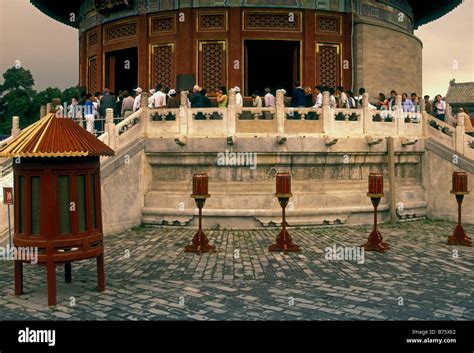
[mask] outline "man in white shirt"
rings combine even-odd
[[[270,108],[275,107],[276,103],[275,101],[275,97],[271,92],[270,88],[266,87],[268,88],[265,88],[265,95],[264,97],[265,107],[269,107]]]
[[[314,91],[316,94],[316,98],[315,105],[312,107],[315,108],[321,108],[322,106],[323,95],[322,94],[322,86],[318,85],[319,86],[315,86],[315,90]]]
[[[334,95],[335,93],[334,88],[331,87],[329,88],[328,89],[330,95],[329,98],[329,105],[331,109],[333,109],[337,108],[337,104],[336,99]]]
[[[152,108],[162,108],[166,106],[166,94],[164,93],[165,89],[165,87],[161,85],[157,85],[156,90],[152,97]]]
[[[272,108],[274,108],[276,105],[276,101],[275,97],[271,92],[270,88],[266,87],[264,91],[265,93],[264,97],[264,101],[265,107]],[[268,111],[265,111],[264,114],[264,118],[267,120],[271,120],[272,118],[272,113]]]
[[[167,96],[165,92],[165,87],[163,86],[161,86],[159,90],[158,89],[156,93],[155,104],[155,108],[162,108],[166,107],[166,100]]]
[[[243,98],[240,92],[240,88],[237,86],[234,88],[235,92],[235,103],[236,107],[243,107]]]
[[[138,87],[135,89],[134,90],[136,93],[134,101],[133,110],[134,112],[140,109],[141,98],[142,90],[140,87]]]
[[[342,86],[338,86],[336,89],[336,93],[339,98],[339,108],[347,108],[348,106],[348,99],[346,94]]]
[[[436,115],[436,118],[445,122],[446,104],[447,103],[443,100],[441,95],[439,94],[437,95],[436,95],[434,104],[433,105],[434,107],[434,111]]]
[[[155,89],[151,89],[150,91],[149,89],[150,95],[148,98],[148,107],[150,108],[154,108],[154,95],[156,91]]]

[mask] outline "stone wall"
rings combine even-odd
[[[430,150],[426,150],[423,168],[425,189],[427,190],[428,214],[429,218],[438,219],[443,219],[453,221],[457,221],[457,203],[454,195],[450,194],[452,187],[452,173],[455,171],[464,171],[451,162],[441,157]],[[470,223],[474,223],[474,175],[468,172],[468,183],[471,194],[464,196],[462,212],[463,222]]]
[[[204,214],[206,227],[247,228],[276,225],[281,222],[281,210],[275,197],[275,176],[277,172],[290,172],[292,176],[292,187],[293,195],[287,214],[289,224],[302,226],[332,224],[371,224],[373,217],[373,209],[367,194],[367,180],[370,172],[384,172],[386,194],[379,209],[381,221],[388,221],[388,175],[385,139],[379,145],[368,146],[365,138],[343,138],[330,148],[325,146],[323,137],[289,137],[285,145],[278,145],[272,137],[240,138],[235,146],[228,147],[224,139],[191,139],[186,146],[181,147],[166,139],[148,139],[145,146],[147,158],[152,167],[151,189],[146,194],[143,221],[150,224],[196,225],[196,206],[190,197],[193,173],[208,172],[211,198],[207,200]],[[397,139],[396,148],[396,169],[397,201],[404,203],[404,216],[418,217],[426,215],[426,203],[421,182],[421,162],[424,146],[422,141],[412,146],[402,147]],[[246,166],[218,165],[218,153],[230,152],[257,153],[257,163]]]
[[[415,37],[399,30],[388,24],[357,18],[354,22],[353,42],[354,60],[354,89],[356,93],[360,87],[364,87],[371,97],[376,100],[380,92],[388,95],[393,88],[401,95],[404,91],[410,95],[413,91],[422,96],[422,43]]]
[[[150,176],[149,164],[145,160],[145,156],[143,150],[143,140],[138,140],[126,149],[117,152],[115,157],[109,158],[102,165],[101,169],[102,193],[102,213],[104,233],[110,233],[127,229],[141,224],[142,218],[141,214],[144,203],[144,195],[149,186]]]

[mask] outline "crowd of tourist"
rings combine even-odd
[[[67,117],[77,120],[81,119],[85,121],[85,127],[90,132],[103,131],[106,108],[111,108],[114,112],[114,117],[126,118],[139,109],[141,104],[142,89],[138,86],[132,93],[121,90],[117,96],[107,88],[102,92],[82,94],[80,99],[73,97],[67,108]],[[342,86],[334,87],[318,85],[313,88],[307,86],[303,87],[299,81],[296,81],[291,95],[283,90],[285,107],[302,108],[321,108],[323,104],[323,92],[329,92],[329,107],[334,108],[343,108],[354,109],[362,107],[362,102],[365,92],[365,88],[359,88],[357,97],[351,90],[345,90]],[[427,113],[448,124],[455,125],[458,121],[448,121],[446,112],[447,106],[441,95],[437,95],[432,101],[427,94],[422,98],[416,93],[408,94],[404,92],[401,95],[401,106],[404,112],[420,112],[420,103],[424,103],[424,108]],[[188,108],[209,108],[214,106],[220,108],[226,108],[229,102],[226,86],[221,86],[214,92],[209,92],[205,89],[196,84],[188,96]],[[181,104],[181,99],[176,90],[159,84],[148,92],[148,107],[153,109],[168,108],[179,108]],[[271,108],[276,106],[276,98],[274,92],[267,86],[263,91],[263,97],[257,89],[251,93],[251,101],[245,105],[259,108],[267,107]],[[398,91],[392,90],[388,96],[380,92],[377,99],[368,103],[369,109],[386,110],[395,110]],[[235,104],[237,108],[245,106],[240,87],[233,87],[235,94]],[[469,134],[474,134],[474,129],[468,116],[464,123],[466,130]],[[271,119],[272,116],[269,111],[262,111],[261,119]],[[62,110],[61,102],[56,101],[52,104]],[[196,119],[204,119],[204,115],[200,113],[196,115]],[[175,118],[169,113],[165,118],[169,120]],[[461,113],[469,114],[465,108],[460,108]]]

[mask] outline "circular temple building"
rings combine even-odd
[[[418,1],[412,0],[70,0],[59,5],[55,2],[44,0],[30,0],[34,5],[47,15],[79,30],[80,85],[90,92],[100,91],[107,86],[114,92],[139,86],[144,89],[149,89],[160,83],[173,88],[188,88],[193,81],[212,93],[219,86],[240,86],[245,96],[266,87],[291,89],[296,81],[311,87],[315,85],[342,86],[346,89],[364,87],[371,96],[394,89],[401,91],[422,93],[422,42],[412,33],[417,27],[439,18],[460,4],[461,0]]]

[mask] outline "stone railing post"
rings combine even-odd
[[[429,121],[428,119],[429,115],[426,111],[422,111],[424,112],[421,112],[421,116],[422,130],[423,136],[427,137],[428,135]]]
[[[179,129],[180,135],[186,136],[188,133],[188,115],[189,103],[188,96],[189,92],[187,91],[181,91],[180,94],[180,98],[179,125]]]
[[[150,118],[149,114],[150,114],[148,106],[148,93],[146,92],[142,92],[140,98],[140,108],[142,112],[139,119],[140,124],[142,124],[142,128],[141,130],[143,135],[146,137],[148,130],[148,125]]]
[[[277,127],[277,131],[280,135],[284,133],[285,119],[285,114],[284,95],[283,90],[277,90],[276,93],[276,113]]]
[[[46,108],[46,114],[44,115],[51,113],[52,111],[52,103],[47,103]]]
[[[330,95],[328,91],[324,91],[326,92],[323,92],[322,107],[323,128],[323,132],[326,133],[331,132],[332,122],[331,110],[329,101]]]
[[[422,135],[425,136],[427,135],[427,120],[425,116],[426,114],[425,102],[424,99],[421,99],[420,98],[418,108],[419,106],[419,111],[416,112],[421,115],[420,120],[420,122],[422,130]]]
[[[464,154],[465,138],[465,128],[464,121],[466,113],[462,112],[463,113],[458,113],[456,117],[457,120],[455,138],[455,148],[456,152],[463,154]]]
[[[116,150],[117,146],[117,141],[116,128],[113,119],[114,119],[113,114],[113,109],[109,108],[106,109],[105,124],[105,131],[107,134],[108,142],[108,146],[114,150]]]
[[[369,125],[372,119],[369,107],[369,96],[368,92],[363,94],[362,103],[362,107],[363,111],[361,117],[363,119],[362,124],[363,122],[363,130],[364,134],[368,134],[370,129],[370,125]]]
[[[400,135],[404,130],[403,131],[404,123],[404,119],[402,105],[402,97],[401,95],[397,95],[395,99],[395,105],[394,109],[395,115],[394,113],[397,123],[397,135]]]
[[[45,105],[41,105],[40,110],[40,118],[44,117],[46,114],[46,107]]]
[[[228,104],[227,111],[228,121],[227,130],[228,128],[227,135],[229,137],[234,136],[236,132],[236,125],[237,115],[235,101],[235,91],[234,89],[230,89],[228,93]]]
[[[11,136],[14,137],[18,136],[20,132],[19,121],[19,116],[13,116],[12,119],[12,123]]]

